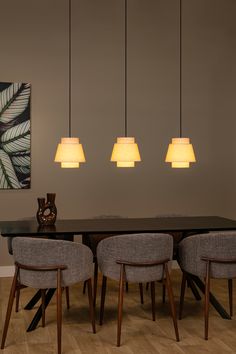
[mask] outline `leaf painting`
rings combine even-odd
[[[31,126],[30,121],[30,105],[31,87],[29,83],[0,83],[0,189],[23,189],[30,188],[31,178],[31,156],[30,152],[31,146],[31,139],[30,130]]]

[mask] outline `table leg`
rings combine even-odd
[[[222,318],[230,320],[231,318],[231,317],[223,307],[214,296],[211,292],[210,295],[210,302],[216,310],[221,316]],[[204,295],[205,291],[205,286],[201,279],[200,278],[196,276],[191,274],[191,275],[188,274],[194,282],[202,292]]]
[[[27,332],[29,332],[33,330],[37,327],[38,322],[41,320],[42,316],[42,306],[41,304],[37,311],[27,330]],[[55,292],[56,289],[49,289],[46,294],[45,299],[45,308],[46,308]]]
[[[199,301],[201,300],[201,297],[195,284],[191,278],[191,276],[190,278],[187,274],[187,283],[191,290],[196,300]]]
[[[24,308],[26,310],[31,310],[40,299],[41,297],[41,290],[38,290],[32,298]]]

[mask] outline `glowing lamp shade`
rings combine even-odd
[[[173,143],[169,144],[167,153],[165,161],[171,163],[172,168],[189,168],[190,164],[190,162],[196,162],[195,156],[192,144],[190,144],[190,142],[189,138],[172,138],[172,142]]]
[[[117,141],[114,145],[111,157],[111,161],[117,163],[117,167],[135,167],[135,162],[137,162],[141,161],[140,155],[137,143],[135,143],[135,138],[131,137],[119,137],[118,136]]]
[[[79,138],[76,138],[69,137],[65,138],[61,138],[61,143],[59,143],[57,149],[54,161],[56,162],[60,162],[61,164],[61,168],[79,168],[79,164],[83,162],[85,162],[85,158],[83,148],[81,144],[79,142]]]

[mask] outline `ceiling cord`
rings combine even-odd
[[[124,50],[125,64],[125,68],[124,72],[125,78],[124,76],[125,84],[125,88],[124,86],[125,92],[124,102],[125,118],[125,137],[127,137],[127,0],[125,0],[125,46]]]
[[[69,0],[69,19],[68,23],[69,29],[69,37],[68,35],[69,42],[68,49],[69,53],[68,57],[69,81],[68,79],[69,93],[69,112],[68,110],[69,116],[69,127],[68,125],[69,131],[69,137],[71,137],[71,107],[72,103],[71,90],[71,67],[72,62],[71,51],[72,47],[71,38],[71,0]]]
[[[180,100],[180,104],[179,102],[180,108],[180,124],[179,129],[180,127],[180,137],[182,137],[182,0],[180,0],[179,19],[179,62],[180,68],[179,75],[180,89],[179,87]]]

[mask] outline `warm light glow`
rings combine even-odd
[[[189,138],[172,138],[172,142],[173,143],[169,144],[165,162],[170,162],[173,169],[174,168],[189,168],[190,164],[190,162],[196,162],[195,156],[192,144],[190,144],[190,142]]]
[[[117,167],[135,167],[135,162],[137,162],[141,161],[140,155],[137,143],[135,143],[135,139],[132,137],[119,137],[118,136],[117,141],[114,145],[111,157],[111,161],[117,163]]]
[[[172,168],[188,168],[190,167],[190,163],[188,162],[172,162],[171,164]]]
[[[61,168],[79,168],[79,163],[75,162],[61,162]]]
[[[132,162],[127,162],[117,161],[117,167],[135,167],[135,162],[131,161]]]
[[[66,138],[61,138],[61,143],[59,144],[58,145],[55,157],[55,162],[60,162],[61,164],[61,168],[79,168],[79,163],[84,162],[85,162],[85,158],[82,145],[79,142],[79,138],[74,138],[68,137]]]

